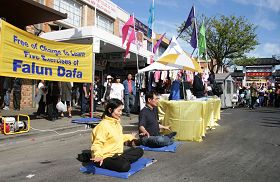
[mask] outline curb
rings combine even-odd
[[[62,131],[71,130],[81,128],[79,129],[85,128],[84,125],[72,125],[74,126],[69,126],[57,128],[51,129],[53,128],[47,129],[43,129],[40,131],[37,130],[39,129],[32,129],[32,126],[29,132],[20,134],[11,135],[7,135],[1,134],[1,135],[5,136],[0,138],[0,142],[4,140],[8,140],[15,139],[15,140],[20,139],[18,140],[23,139],[33,136],[33,137],[36,136],[36,137],[42,135],[46,135],[50,133],[53,133],[58,135],[60,134],[56,134]]]

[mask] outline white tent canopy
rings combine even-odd
[[[185,53],[178,43],[174,35],[170,43],[170,44],[163,54],[155,62],[148,66],[144,68],[139,70],[138,73],[150,71],[155,70],[188,70],[202,72],[200,68],[200,65],[195,61],[188,55]]]
[[[148,66],[144,68],[139,70],[138,73],[150,71],[157,70],[178,70],[178,68],[170,66],[165,65],[158,62],[155,62],[153,63]]]

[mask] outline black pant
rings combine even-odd
[[[80,96],[81,104],[81,114],[85,114],[87,111],[88,113],[89,105],[88,101],[89,99],[85,97],[85,95],[84,91],[82,91]]]
[[[56,107],[56,105],[58,102],[58,96],[52,96],[48,97],[49,100],[47,102],[47,107],[48,119],[52,121],[58,118],[58,111]]]
[[[21,95],[21,92],[19,92],[13,91],[13,101],[14,109],[18,109],[19,111],[20,107]]]
[[[251,100],[251,104],[250,108],[253,109],[254,109],[255,104],[257,99],[257,97],[253,97],[252,95]]]
[[[116,155],[112,157],[108,157],[103,160],[103,163],[101,167],[99,163],[94,163],[96,166],[107,169],[119,172],[125,172],[129,171],[131,167],[131,163],[135,162],[140,158],[142,157],[144,152],[143,151],[141,148],[135,147],[137,148],[129,148],[129,149],[124,151],[124,153],[120,155]]]
[[[41,98],[39,102],[39,106],[37,111],[37,115],[41,115],[40,114],[44,115],[45,113],[45,109],[46,103],[44,101],[44,96],[41,96]]]

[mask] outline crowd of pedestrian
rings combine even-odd
[[[34,101],[37,103],[38,107],[36,114],[37,118],[44,117],[52,121],[65,116],[72,118],[72,107],[80,107],[80,115],[85,117],[90,110],[90,98],[92,93],[94,102],[92,111],[95,112],[98,105],[102,105],[105,107],[109,99],[116,98],[126,104],[124,108],[127,116],[130,116],[131,109],[134,105],[136,93],[136,88],[135,83],[132,79],[132,75],[128,74],[126,79],[122,82],[121,77],[116,75],[114,79],[111,75],[107,75],[104,85],[102,85],[100,78],[96,75],[93,88],[90,83],[78,83],[66,82],[50,81],[40,80],[36,85]],[[2,100],[1,109],[6,110],[10,110],[11,94],[13,97],[13,110],[20,110],[22,85],[23,80],[19,78],[1,77],[1,82],[3,85],[0,97],[0,101]],[[56,106],[59,102],[63,103],[67,109],[62,111],[59,111]]]
[[[20,109],[21,97],[21,93],[23,80],[20,78],[1,77],[0,80],[0,82],[2,85],[0,99],[0,105],[3,107],[0,107],[4,110],[9,110],[11,101],[13,102],[13,109],[19,111]],[[11,100],[11,99],[11,94],[12,92],[13,100]]]
[[[238,91],[238,105],[243,107],[247,107],[251,109],[255,109],[257,107],[280,107],[280,84],[277,84],[275,87],[271,86],[266,86],[263,84],[258,85],[256,84],[258,83],[254,82],[249,86],[244,86],[239,88]]]

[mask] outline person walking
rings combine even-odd
[[[7,110],[9,110],[10,102],[10,97],[12,85],[11,84],[11,78],[7,77],[6,78],[5,76],[3,85],[4,97],[4,108],[2,109]]]
[[[13,85],[13,102],[14,110],[18,110],[19,112],[20,108],[21,96],[22,82],[22,78],[15,78]]]
[[[38,85],[37,90],[36,97],[35,95],[35,100],[39,105],[39,106],[36,113],[37,116],[44,115],[45,115],[46,99],[46,94],[47,90],[46,88],[45,81],[43,80],[41,80]]]
[[[101,100],[103,105],[106,106],[107,101],[110,99],[110,95],[112,83],[113,77],[111,75],[107,75],[107,80],[104,84],[105,90],[104,94]]]
[[[60,84],[58,81],[49,81],[47,85],[48,85],[46,98],[47,104],[47,108],[48,118],[50,121],[54,121],[58,119],[58,111],[56,107],[57,104],[60,96],[61,91]]]
[[[61,102],[67,105],[68,117],[69,118],[73,117],[72,116],[71,111],[72,111],[71,102],[71,98],[72,86],[70,82],[61,82]],[[62,117],[64,117],[64,113],[62,111],[61,116]]]
[[[83,82],[82,87],[80,91],[81,107],[81,116],[85,116],[85,115],[89,110],[89,105],[90,89],[90,84],[88,83],[84,83]]]
[[[126,116],[129,117],[130,117],[131,108],[134,106],[136,93],[136,88],[135,83],[132,79],[132,74],[128,74],[127,77],[127,78],[124,82],[123,80],[124,92],[124,100]]]
[[[257,86],[255,82],[253,82],[250,87],[251,101],[250,109],[255,109],[255,105],[257,100],[258,94]]]

